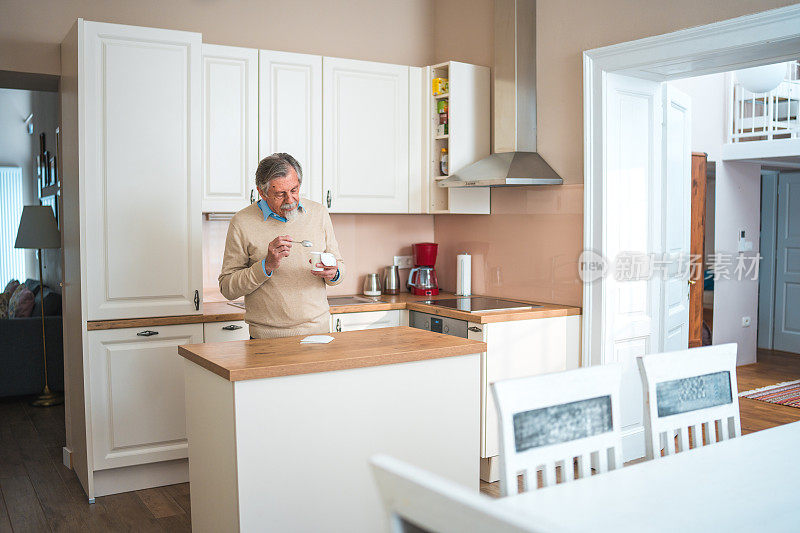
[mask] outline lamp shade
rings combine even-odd
[[[19,226],[15,244],[15,248],[41,249],[48,248],[60,248],[61,244],[60,235],[52,208],[48,206],[24,206]]]
[[[740,70],[736,71],[736,77],[739,83],[747,90],[756,94],[766,93],[775,89],[784,80],[786,72],[786,63],[776,63],[778,64],[764,65]]]

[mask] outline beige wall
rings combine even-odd
[[[561,194],[544,188],[492,189],[492,214],[488,216],[435,216],[434,234],[441,247],[437,266],[444,288],[454,288],[455,255],[463,248],[486,251],[479,268],[501,268],[501,277],[477,273],[473,275],[473,291],[492,295],[536,299],[557,303],[580,305],[582,296],[577,274],[577,259],[582,249],[582,200],[576,203],[576,193],[582,195],[583,167],[582,51],[664,33],[796,3],[790,0],[676,0],[666,3],[661,0],[537,0],[537,55],[538,151],[574,190],[564,186]],[[492,58],[493,20],[486,16],[492,12],[494,0],[437,0],[434,57],[440,62],[450,56],[463,61],[489,65],[486,61]],[[547,206],[560,201],[565,207],[555,211]],[[541,201],[532,200],[541,195]]]
[[[60,73],[59,44],[79,16],[88,20],[201,32],[206,43],[270,49],[422,66],[431,62],[433,55],[433,3],[429,0],[228,0],[2,0],[0,7],[0,70],[56,74]]]

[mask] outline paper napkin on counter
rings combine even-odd
[[[313,335],[301,339],[300,344],[326,344],[334,340],[333,336],[323,335]]]

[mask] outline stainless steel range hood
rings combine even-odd
[[[448,178],[439,182],[440,187],[487,187],[537,185],[559,185],[564,181],[537,152],[536,123],[536,0],[495,0],[494,53],[494,74],[493,78],[494,100],[493,124],[494,128],[494,154],[458,170]]]

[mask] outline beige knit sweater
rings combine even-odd
[[[338,284],[344,276],[344,266],[327,209],[323,205],[306,199],[301,199],[304,214],[294,220],[283,222],[270,217],[266,221],[258,204],[254,203],[235,214],[229,225],[222,267],[218,280],[221,293],[230,300],[245,296],[245,318],[253,338],[269,338],[330,332],[330,316],[326,286]],[[280,235],[290,235],[294,241],[308,240],[314,243],[312,247],[306,248],[297,243],[292,246],[290,254],[282,259],[279,267],[267,278],[262,265],[270,242]],[[328,282],[311,274],[310,251],[325,251],[333,254],[338,260],[339,276],[336,282]]]

